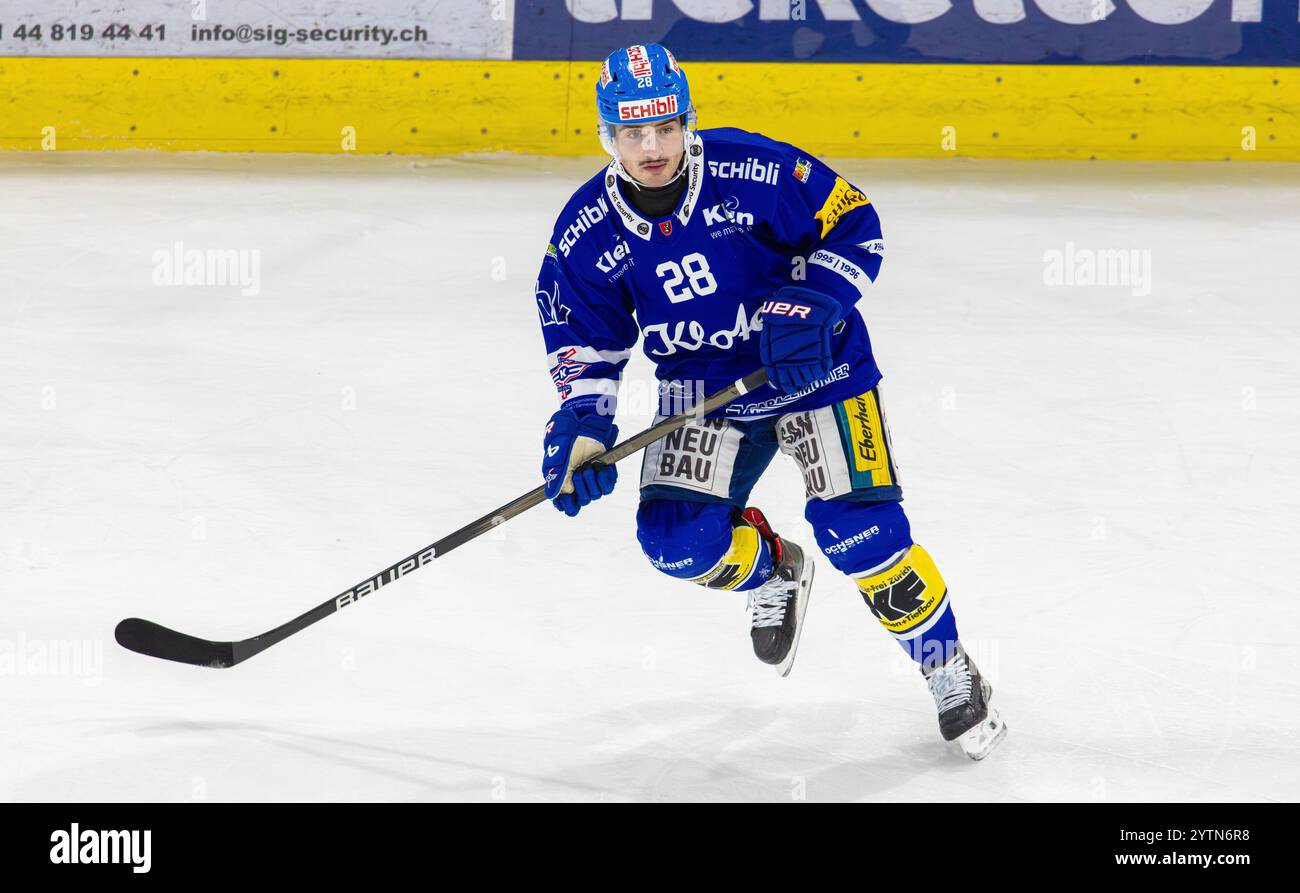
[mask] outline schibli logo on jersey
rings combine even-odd
[[[354,588],[336,597],[335,601],[336,609],[340,610],[398,578],[431,562],[436,556],[435,548],[431,547],[373,577]]]
[[[594,225],[604,219],[608,213],[608,206],[603,197],[598,196],[596,206],[585,205],[580,209],[577,219],[563,233],[558,246],[566,258],[581,235]]]
[[[708,164],[711,174],[720,179],[746,179],[775,186],[781,166],[776,162],[764,162],[751,157],[740,162],[730,161],[718,161],[710,160]]]
[[[610,249],[606,249],[596,263],[597,268],[604,273],[612,273],[630,254],[630,248],[625,240],[620,239],[617,245]]]
[[[623,121],[638,121],[650,118],[660,118],[678,114],[678,103],[675,94],[661,97],[656,97],[646,100],[638,100],[620,102],[618,106],[619,119]]]
[[[789,302],[772,300],[764,303],[760,308],[759,313],[765,315],[785,316],[806,319],[812,308],[807,305],[793,304]]]

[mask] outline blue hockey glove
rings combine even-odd
[[[768,373],[770,384],[783,393],[793,393],[830,374],[832,358],[830,343],[832,331],[842,314],[842,308],[837,300],[820,292],[798,286],[785,286],[760,308],[763,325],[759,343],[760,359]]]
[[[578,471],[580,467],[612,446],[617,438],[617,428],[610,417],[592,411],[581,415],[572,408],[561,408],[551,418],[546,428],[542,468],[546,496],[561,511],[570,516],[576,516],[582,506],[612,492],[617,481],[617,471],[614,465]]]

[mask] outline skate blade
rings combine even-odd
[[[976,761],[980,761],[989,755],[1006,736],[1007,726],[996,709],[989,704],[988,714],[985,720],[955,739],[955,742],[967,757]]]
[[[783,678],[790,674],[803,630],[804,620],[810,601],[810,594],[815,568],[805,552],[805,565],[806,575],[800,580],[799,591],[799,607],[794,640],[786,656],[775,668],[779,676]]]

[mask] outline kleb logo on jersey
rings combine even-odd
[[[611,249],[606,249],[596,263],[597,268],[602,272],[609,274],[614,272],[630,254],[630,248],[625,240],[620,238],[617,244]]]
[[[722,329],[706,335],[703,322],[694,319],[652,324],[642,328],[647,354],[654,357],[663,357],[675,354],[680,350],[690,352],[701,350],[707,346],[721,350],[729,350],[739,341],[747,341],[762,329],[762,310],[756,311],[751,318],[741,303],[737,308],[733,325],[728,329]],[[657,345],[651,338],[659,339]]]

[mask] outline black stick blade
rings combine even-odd
[[[217,668],[226,668],[235,665],[234,642],[216,642],[187,635],[139,618],[129,618],[120,622],[115,629],[115,637],[118,644],[127,649],[144,655],[193,665]]]

